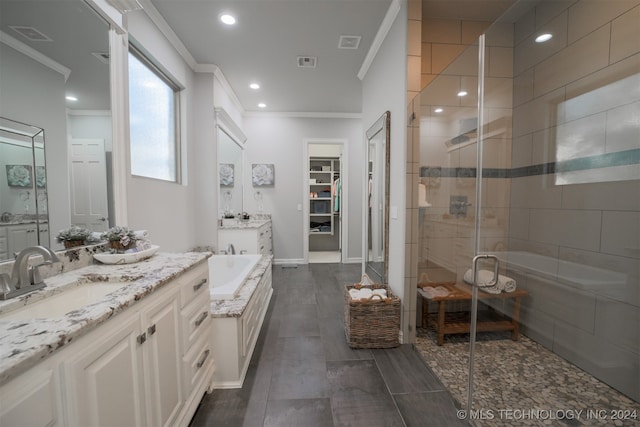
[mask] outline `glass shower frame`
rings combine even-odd
[[[523,334],[638,402],[640,394],[640,284],[640,121],[640,53],[622,54],[613,42],[617,32],[624,33],[624,15],[593,19],[576,26],[576,13],[558,8],[550,2],[540,2],[519,10],[514,7],[487,29],[478,41],[468,47],[413,100],[410,109],[419,119],[420,180],[418,194],[418,283],[461,282],[475,255],[492,254],[500,259],[500,273],[514,278],[520,288],[530,292],[521,310],[521,330]],[[583,31],[582,39],[611,37],[610,43],[601,45],[604,52],[580,45],[582,38],[571,39],[572,31]],[[565,30],[550,44],[536,44],[534,38],[545,30]],[[507,315],[513,312],[513,301],[507,299],[490,303],[490,310]],[[469,310],[468,303],[449,304],[451,312]],[[604,64],[583,69],[602,56]],[[547,16],[548,22],[532,22],[532,17]],[[481,267],[493,271],[492,264]]]

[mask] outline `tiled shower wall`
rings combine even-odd
[[[557,275],[564,266],[597,267],[617,280],[582,280],[571,273],[563,280],[515,269],[509,272],[531,293],[522,310],[525,333],[555,352],[636,400],[640,400],[640,44],[640,1],[615,1],[542,2],[515,23],[513,136],[508,250],[539,254],[557,262]],[[550,43],[537,45],[531,39],[543,30],[555,35]]]

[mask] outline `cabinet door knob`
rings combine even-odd
[[[156,331],[156,324],[151,325],[148,329],[148,331],[147,329],[149,335],[153,335]]]
[[[144,344],[142,343],[146,342],[147,336],[146,338],[146,333],[142,333],[137,338],[137,342],[140,344]]]

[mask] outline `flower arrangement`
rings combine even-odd
[[[73,225],[71,227],[66,229],[60,230],[56,238],[56,242],[64,244],[65,248],[69,248],[77,246],[81,246],[85,244],[85,240],[92,234],[89,229]]]
[[[136,239],[134,231],[126,227],[116,226],[111,228],[102,234],[102,238],[107,240],[111,248],[119,250],[125,250],[135,246]]]

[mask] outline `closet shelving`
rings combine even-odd
[[[340,158],[317,158],[311,157],[309,163],[309,235],[334,235],[339,218],[339,207],[336,211],[336,201],[333,189],[333,184],[340,176]]]

